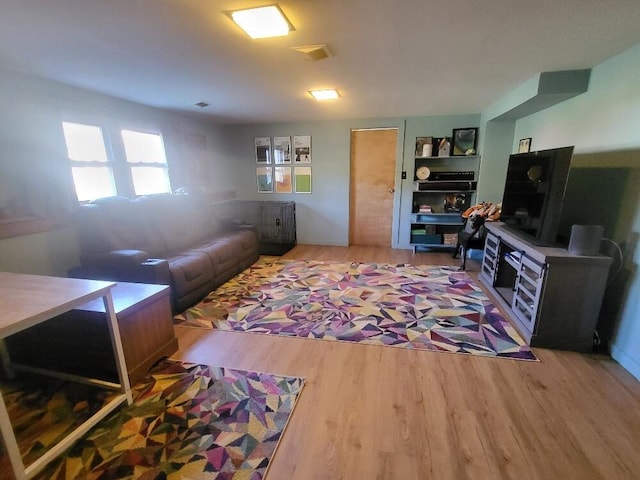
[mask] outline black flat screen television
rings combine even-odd
[[[556,241],[571,159],[574,146],[510,155],[502,203],[501,220],[511,229],[526,235],[533,243],[543,246],[554,246]]]

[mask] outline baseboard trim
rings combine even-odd
[[[640,362],[637,360],[631,357],[622,349],[618,347],[613,343],[611,346],[611,357],[619,363],[626,370],[633,375],[636,379],[640,380]]]

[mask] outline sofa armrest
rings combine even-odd
[[[116,281],[170,285],[170,278],[169,265],[166,259],[148,258],[147,252],[139,250],[118,250],[109,252],[96,254],[84,254],[80,257],[82,265],[69,271],[69,276],[83,278],[102,279]]]
[[[170,285],[170,275],[169,264],[167,260],[163,259],[151,258],[141,263],[136,272],[138,276],[137,282]]]
[[[111,266],[121,266],[119,267],[134,266],[146,261],[149,257],[146,251],[139,250],[115,250],[109,252],[90,254],[81,254],[80,259],[82,265],[90,267]]]
[[[234,219],[225,219],[220,221],[224,229],[224,230],[228,231],[249,230],[257,233],[255,225],[246,223],[240,220]]]

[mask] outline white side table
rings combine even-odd
[[[97,298],[103,298],[120,383],[113,383],[95,379],[63,374],[57,372],[40,370],[40,372],[69,380],[82,382],[120,391],[111,401],[30,465],[25,466],[18,448],[16,437],[0,391],[0,430],[17,480],[32,478],[38,473],[52,460],[63,453],[96,424],[124,402],[132,404],[132,398],[126,364],[111,294],[112,282],[0,272],[0,340],[4,338],[54,317]],[[11,371],[10,359],[3,348],[6,370]]]

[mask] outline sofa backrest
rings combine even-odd
[[[175,252],[195,244],[214,232],[213,220],[206,200],[191,195],[159,194],[137,198],[132,200],[124,197],[111,197],[99,199],[81,206],[74,215],[74,223],[82,253],[98,253],[123,249],[133,249],[146,251],[150,257],[164,258],[167,253]]]
[[[148,224],[149,232],[156,240],[161,241],[165,252],[178,252],[197,243],[207,237],[211,232],[212,217],[208,212],[208,203],[202,199],[192,195],[158,194],[140,198],[136,200],[142,205],[142,209],[145,213]]]
[[[123,249],[135,249],[144,250],[147,245],[146,232],[141,226],[141,215],[127,197],[106,197],[87,204],[81,205],[75,213],[73,219],[81,249],[84,253],[99,253],[107,251]]]

